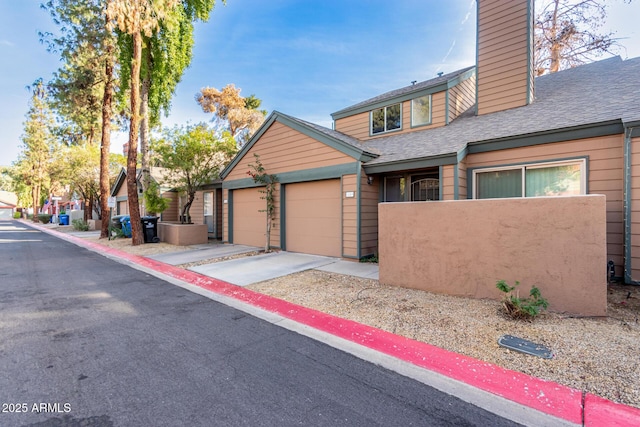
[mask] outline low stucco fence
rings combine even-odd
[[[158,222],[158,236],[160,241],[180,246],[185,246],[201,244],[206,244],[208,241],[208,226],[205,224],[185,224],[166,222]]]
[[[399,203],[379,203],[379,277],[381,283],[464,297],[500,299],[504,295],[494,287],[498,280],[505,280],[512,286],[516,280],[521,282],[520,295],[527,296],[531,286],[537,286],[550,305],[549,310],[589,316],[601,316],[606,314],[607,294],[606,283],[606,201],[603,195],[582,196]]]

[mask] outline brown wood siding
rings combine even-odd
[[[128,196],[127,189],[127,185],[126,180],[122,182],[122,183],[116,194],[116,197],[119,197]]]
[[[228,207],[229,195],[229,189],[222,189],[222,213],[221,217],[222,225],[221,229],[222,231],[222,242],[229,242],[229,211]]]
[[[335,165],[353,162],[353,158],[323,143],[305,135],[279,122],[274,122],[231,171],[226,178],[227,181],[231,180],[248,178],[249,164],[255,164],[254,153],[258,154],[263,165],[268,173],[273,174]]]
[[[369,138],[369,112],[364,112],[336,120],[334,126],[336,130],[355,138],[362,140]]]
[[[447,110],[446,101],[446,91],[434,93],[431,98],[432,110],[432,121],[430,125],[411,127],[411,100],[402,102],[402,130],[384,133],[373,136],[370,135],[370,113],[366,112],[343,118],[335,121],[335,129],[352,137],[362,140],[385,137],[387,136],[424,130],[444,126],[446,123],[446,114]]]
[[[449,107],[448,105],[449,122],[453,121],[453,120],[473,106],[475,105],[475,93],[476,81],[475,75],[451,88],[449,92]]]
[[[126,201],[119,201],[117,207],[117,214],[120,215],[128,215],[129,213],[128,202]]]
[[[360,232],[361,238],[360,245],[361,251],[360,255],[363,256],[373,255],[378,253],[378,209],[380,182],[378,177],[374,177],[373,184],[368,184],[367,180],[367,176],[362,170],[361,177],[361,188],[360,201],[361,205],[360,212]]]
[[[459,191],[458,197],[459,201],[467,198],[467,168],[466,163],[463,159],[458,165],[458,193]]]
[[[222,190],[217,188],[214,192],[214,200],[216,216],[217,221],[216,228],[217,233],[214,237],[218,239],[222,239],[222,231],[224,227],[223,216],[223,207]]]
[[[518,148],[469,155],[465,160],[467,168],[474,168],[486,166],[496,166],[564,159],[582,156],[588,156],[588,186],[590,194],[602,194],[606,196],[607,216],[607,247],[608,259],[613,260],[616,266],[616,274],[621,275],[622,271],[624,249],[623,198],[623,134],[603,137]],[[468,185],[468,192],[473,192],[471,181]]]
[[[640,281],[640,138],[633,138],[631,144],[631,215],[630,219],[631,245],[630,275],[632,280],[636,281]]]
[[[161,220],[165,222],[176,222],[179,220],[178,193],[176,192],[166,192],[162,194],[163,198],[169,199],[169,203],[167,208],[161,215]]]
[[[532,82],[530,78],[533,73],[532,66],[532,49],[531,36],[529,32],[528,11],[532,7],[531,0],[521,0],[508,2],[487,0],[480,0],[478,10],[478,89],[478,114],[485,114],[526,105],[528,99],[532,99]]]
[[[344,175],[342,178],[342,212],[343,218],[342,225],[343,243],[342,252],[344,257],[357,257],[358,253],[357,248],[358,235],[357,212],[357,175]],[[346,192],[353,192],[354,197],[346,198]]]
[[[442,196],[442,200],[454,200],[455,196],[454,191],[455,182],[454,184],[454,165],[445,165],[442,169],[442,175],[440,179],[442,180],[442,189],[443,193]]]
[[[191,222],[199,225],[204,224],[204,201],[203,192],[204,191],[200,190],[195,193],[194,200],[190,208],[190,212]]]

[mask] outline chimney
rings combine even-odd
[[[128,155],[128,153],[129,143],[127,142],[123,144],[123,154],[126,158]]]
[[[477,49],[476,114],[481,115],[523,106],[530,104],[534,98],[533,46],[534,22],[534,0],[477,0]]]

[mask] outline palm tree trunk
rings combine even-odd
[[[139,125],[140,121],[139,103],[140,95],[140,73],[141,51],[141,36],[140,31],[133,31],[133,54],[131,68],[130,109],[131,113],[127,162],[127,192],[132,235],[132,245],[135,246],[142,244],[143,240],[142,228],[140,220],[140,211],[136,175]]]
[[[113,78],[114,56],[114,47],[112,42],[109,42],[106,49],[105,72],[105,82],[102,106],[102,129],[100,155],[100,185],[101,229],[100,238],[105,238],[109,237],[109,220],[105,217],[109,211],[108,202],[108,197],[110,196],[109,175],[109,162],[112,102],[113,96]]]

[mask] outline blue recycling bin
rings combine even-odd
[[[59,224],[62,225],[69,225],[69,215],[65,214],[60,214],[59,217]]]
[[[131,224],[130,220],[130,216],[123,216],[120,220],[122,229],[124,236],[129,238],[132,237]]]

